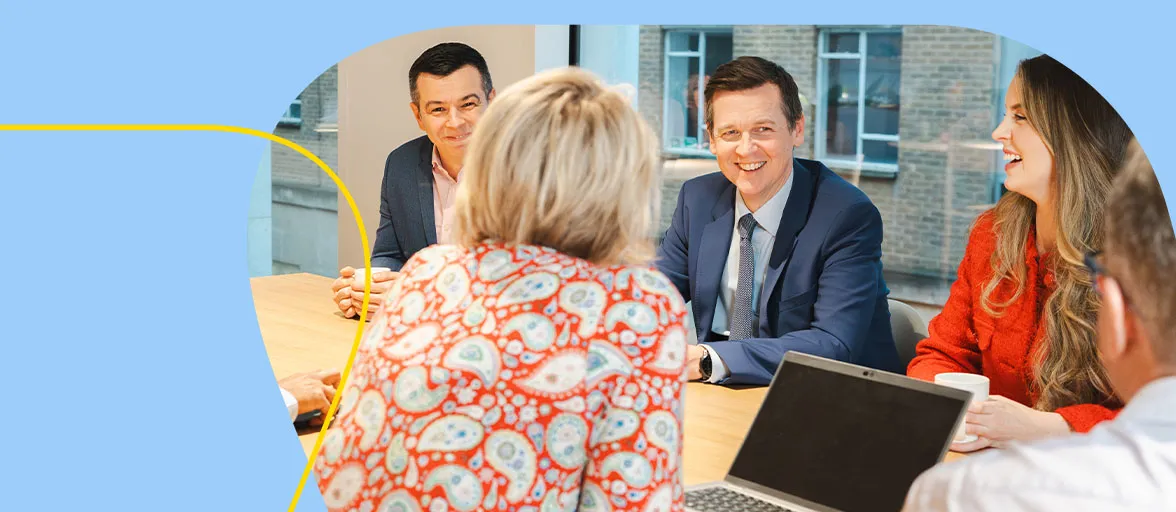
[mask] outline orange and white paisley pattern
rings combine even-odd
[[[318,484],[329,509],[368,512],[419,511],[676,511],[684,509],[681,479],[682,417],[686,339],[682,298],[657,270],[632,266],[602,268],[542,247],[487,244],[470,251],[451,246],[434,246],[419,252],[406,264],[386,306],[376,314],[362,342],[333,427],[329,430],[315,465]]]

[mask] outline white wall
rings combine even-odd
[[[537,73],[545,70],[569,66],[570,38],[570,25],[536,25],[535,30],[535,72]]]
[[[639,52],[639,25],[583,25],[580,30],[580,67],[594,72],[611,85],[628,84],[633,86],[632,104],[636,109],[637,103]]]

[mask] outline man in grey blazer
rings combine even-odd
[[[381,192],[380,221],[372,254],[372,269],[385,268],[372,274],[372,295],[369,301],[369,315],[381,305],[383,297],[400,269],[414,253],[430,245],[451,242],[456,192],[470,135],[486,107],[495,94],[489,69],[483,56],[470,46],[460,43],[442,43],[427,50],[418,57],[409,70],[410,107],[419,126],[426,135],[410,141],[392,151],[386,161]],[[356,278],[355,269],[345,266],[332,286],[335,302],[346,317],[358,316],[363,299],[363,280]]]

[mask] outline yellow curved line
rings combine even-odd
[[[368,240],[360,212],[347,188],[333,170],[317,156],[298,144],[287,139],[251,128],[209,124],[0,124],[0,131],[207,131],[237,133],[255,136],[275,142],[294,150],[312,161],[330,177],[344,196],[355,217],[363,247],[365,275],[364,297],[360,313],[357,330],[348,360],[342,374],[338,389],[344,389],[364,330],[370,295],[371,281],[371,258]],[[336,393],[316,440],[295,492],[288,511],[294,511],[322,444],[325,434],[343,393]]]

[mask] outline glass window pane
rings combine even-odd
[[[843,33],[841,34],[829,34],[827,51],[831,53],[859,53],[859,35],[856,33]]]
[[[670,57],[666,78],[668,87],[665,108],[665,121],[666,131],[664,138],[666,147],[674,148],[697,147],[698,143],[697,122],[700,111],[696,97],[699,61],[698,57]]]
[[[885,98],[879,99],[875,97],[867,96],[863,133],[891,135],[899,135],[899,114],[900,108],[898,102]]]
[[[733,38],[731,33],[706,33],[706,75],[710,76],[718,66],[730,61],[733,57]]]
[[[902,37],[900,33],[871,33],[867,35],[867,54],[871,57],[887,58],[892,57],[901,57],[902,41]]]
[[[668,42],[669,51],[697,51],[699,47],[699,34],[696,32],[667,32]]]
[[[826,123],[825,144],[826,156],[834,158],[856,159],[857,148],[856,147],[858,108],[859,95],[858,91],[859,59],[832,59],[827,61],[827,72],[828,70],[826,97]]]
[[[863,144],[864,162],[894,165],[897,165],[898,157],[898,142],[864,140]]]
[[[706,49],[704,79],[699,84],[692,80],[689,84],[691,94],[698,88],[705,88],[706,81],[714,72],[717,67],[733,59],[733,38],[731,33],[706,33]],[[705,127],[705,119],[703,119],[703,126],[701,135],[700,148],[709,149],[709,136]],[[700,111],[705,118],[705,107]]]
[[[897,135],[899,128],[900,93],[901,87],[901,34],[872,34],[867,37],[868,56],[866,62],[866,79],[864,133]]]

